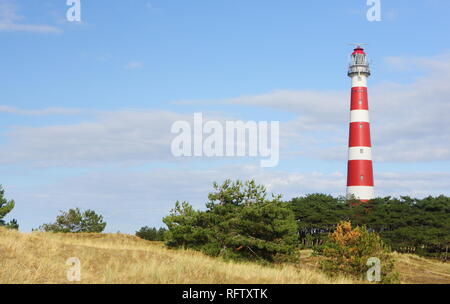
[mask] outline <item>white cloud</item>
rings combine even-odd
[[[56,125],[40,127],[27,127],[19,126],[11,128],[5,133],[8,140],[0,150],[0,163],[9,164],[25,164],[40,167],[62,166],[71,167],[96,166],[110,164],[132,165],[162,161],[181,162],[198,161],[200,158],[177,158],[172,155],[171,144],[176,135],[171,132],[171,126],[176,121],[187,121],[193,125],[193,113],[183,114],[168,111],[148,110],[122,110],[113,112],[97,112],[94,120],[70,124]],[[10,107],[0,107],[0,111],[19,114],[48,114],[58,111],[49,109],[29,111],[18,110]],[[203,116],[204,121],[214,120],[219,121],[224,125],[226,120],[232,120],[228,115],[211,112],[205,112]],[[281,134],[281,146],[288,146],[287,134]],[[205,161],[215,158],[201,158]],[[57,109],[63,114],[67,114],[61,109]],[[66,113],[72,113],[67,109]]]
[[[0,31],[18,31],[40,33],[58,33],[63,32],[58,28],[47,25],[41,25],[31,24],[17,23],[21,20],[25,18],[17,13],[18,9],[14,1],[10,0],[0,0]]]
[[[138,61],[131,61],[127,63],[124,68],[128,70],[135,70],[140,69],[144,67],[144,64],[142,62]]]
[[[23,115],[32,115],[36,116],[45,115],[72,115],[79,114],[84,110],[71,108],[55,107],[48,108],[35,110],[26,110],[15,107],[4,105],[0,105],[0,112],[12,114]]]
[[[35,166],[81,166],[101,164],[110,162],[131,164],[146,161],[171,159],[170,144],[173,134],[169,133],[172,122],[178,120],[188,120],[190,117],[165,111],[129,111],[107,112],[99,113],[96,122],[84,122],[68,125],[60,125],[41,127],[16,127],[9,131],[10,144],[0,150],[1,163],[30,163]]]

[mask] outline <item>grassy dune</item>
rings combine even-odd
[[[266,267],[255,264],[226,262],[206,256],[197,252],[181,250],[177,251],[165,249],[160,243],[148,242],[133,236],[121,234],[65,234],[31,233],[27,234],[0,228],[0,283],[69,283],[66,278],[68,267],[64,264],[69,257],[77,257],[81,262],[81,283],[230,283],[266,283],[295,284],[310,283],[314,284],[327,283],[362,283],[352,279],[342,277],[331,279],[317,269],[317,260],[309,255],[308,251],[302,251],[302,264],[298,266],[287,265],[274,267]],[[405,283],[450,283],[450,265],[423,259],[410,255],[398,255],[400,270],[405,273]],[[421,273],[419,277],[415,276],[419,270]]]

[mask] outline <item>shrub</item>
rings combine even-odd
[[[61,213],[56,219],[55,223],[44,224],[38,228],[39,230],[47,232],[77,233],[87,232],[90,233],[101,233],[105,228],[107,223],[103,222],[103,217],[97,214],[92,210],[88,210],[82,213],[79,208],[71,209],[67,212],[61,211]]]
[[[175,207],[168,216],[163,219],[168,228],[166,244],[170,247],[181,247],[199,250],[209,255],[239,260],[251,260],[264,262],[285,259],[291,255],[298,244],[297,228],[293,212],[285,203],[281,202],[279,196],[273,196],[270,200],[266,196],[266,189],[262,186],[256,185],[254,181],[240,182],[232,182],[228,180],[221,185],[214,184],[214,192],[210,193],[206,211],[196,211],[187,203],[181,204],[177,202]]]
[[[136,236],[143,239],[151,241],[164,241],[164,235],[166,231],[166,229],[162,228],[156,229],[158,228],[151,228],[146,226],[141,228],[140,229],[140,230],[136,232]]]
[[[339,273],[354,276],[360,279],[365,279],[368,270],[370,266],[367,265],[369,259],[373,257],[378,258],[381,263],[381,283],[393,283],[398,281],[398,275],[394,271],[394,260],[391,256],[389,247],[383,242],[377,233],[369,232],[364,226],[353,228],[350,222],[340,222],[337,226],[335,231],[329,235],[328,239],[323,246],[316,248],[316,253],[325,257],[321,264],[322,269],[330,275],[335,275]]]
[[[16,219],[14,219],[10,221],[6,224],[6,228],[10,229],[19,230],[19,225]]]

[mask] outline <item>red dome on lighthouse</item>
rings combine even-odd
[[[359,47],[355,48],[353,53],[351,54],[353,55],[357,54],[361,54],[366,55],[363,48],[362,47]]]

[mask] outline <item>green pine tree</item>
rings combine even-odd
[[[243,182],[239,181],[234,182],[227,180],[222,185],[214,184],[214,191],[209,194],[209,201],[206,205],[207,211],[196,211],[187,203],[181,204],[177,202],[170,215],[163,219],[168,228],[167,236],[167,245],[171,247],[182,247],[200,250],[209,255],[235,259],[262,261],[274,261],[278,259],[284,259],[292,255],[297,245],[297,228],[293,212],[286,203],[281,202],[281,196],[267,197],[266,189],[252,181]]]
[[[85,232],[90,233],[100,233],[106,228],[106,224],[103,220],[103,216],[96,214],[93,210],[88,210],[82,213],[79,208],[74,208],[76,209],[71,209],[66,212],[61,210],[61,214],[57,216],[55,223],[44,224],[38,228],[39,230],[47,232],[75,233],[81,233]]]
[[[17,220],[14,219],[7,223],[4,220],[5,216],[11,212],[14,208],[15,204],[14,200],[7,200],[4,196],[5,192],[2,186],[0,184],[0,226],[5,226],[12,229],[18,229],[19,227]]]

